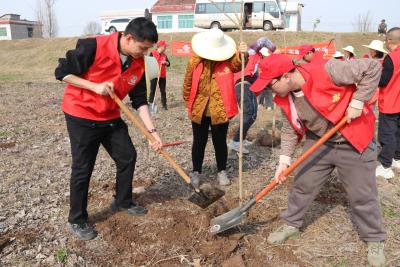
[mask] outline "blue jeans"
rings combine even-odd
[[[251,91],[250,90],[250,84],[246,83],[244,85],[244,101],[243,106],[244,104],[243,111],[243,139],[245,139],[248,131],[255,121],[257,116],[257,98],[255,94]],[[237,99],[238,104],[240,105],[241,89],[241,84],[239,83],[235,85],[235,88]],[[236,132],[233,141],[238,142],[240,141],[240,127]]]

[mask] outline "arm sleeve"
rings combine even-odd
[[[235,73],[241,71],[241,54],[237,52],[236,52],[234,56],[232,56],[229,60],[228,58],[228,63],[229,67],[233,73]],[[244,60],[245,58],[245,66],[248,58],[248,53],[245,53]]]
[[[282,112],[281,121],[282,121],[281,136],[281,144],[280,155],[283,155],[291,158],[295,150],[296,146],[298,142],[298,136],[295,130],[290,123],[287,117]]]
[[[140,81],[134,88],[134,89],[129,92],[129,96],[131,100],[132,104],[132,107],[137,110],[139,108],[144,105],[147,105],[147,96],[146,83],[145,74],[144,72]]]
[[[59,63],[55,71],[55,75],[56,79],[62,81],[66,76],[71,74],[79,76],[88,70],[93,63],[95,58],[97,45],[95,38],[89,38],[85,39],[79,39],[77,43],[76,48],[67,52],[65,58],[60,58]]]
[[[392,58],[391,60],[390,56],[386,56],[384,59],[383,64],[383,68],[381,77],[379,83],[379,87],[382,88],[386,87],[392,77],[394,68]]]
[[[342,86],[355,84],[357,88],[353,95],[353,99],[363,102],[368,101],[372,97],[376,90],[378,86],[379,80],[381,74],[382,68],[379,62],[375,60],[371,59],[359,59],[348,61],[341,61],[333,59],[329,61],[325,64],[325,68],[335,84],[338,86]]]
[[[168,57],[166,57],[166,66],[169,67],[170,67],[170,62]]]

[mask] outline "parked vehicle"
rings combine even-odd
[[[117,32],[121,32],[124,31],[126,27],[131,20],[130,18],[122,18],[118,19],[114,19],[109,21],[110,22],[105,22],[104,27],[104,31],[106,32],[113,33],[119,31]]]
[[[206,0],[196,0],[195,17],[195,27],[203,28],[210,29],[208,28],[231,29],[238,29],[238,26],[233,22],[235,21],[238,25],[238,20],[241,16],[241,12],[243,9],[244,19],[244,28],[249,29],[262,29],[267,31],[284,28],[283,12],[281,10],[278,0],[252,0],[254,1],[247,0],[243,1],[243,8],[240,1],[233,2],[230,0],[216,0],[212,1]]]

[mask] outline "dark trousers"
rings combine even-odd
[[[163,107],[165,107],[167,106],[166,89],[166,78],[164,78],[160,77],[159,82],[159,87],[161,94],[161,100]],[[153,79],[152,81],[151,79],[151,88],[149,98],[149,102],[152,103],[153,103],[156,89],[157,81],[157,79]]]
[[[226,170],[227,158],[227,146],[226,141],[229,123],[227,122],[223,124],[215,125],[211,125],[211,118],[204,116],[202,119],[201,124],[199,124],[192,122],[193,137],[192,154],[193,171],[197,171],[201,173],[204,157],[205,150],[208,139],[209,128],[211,127],[212,140],[215,151],[215,153],[218,171]]]
[[[357,151],[348,143],[338,143],[326,142],[304,161],[297,169],[293,187],[289,195],[288,204],[288,209],[283,213],[281,217],[288,225],[299,228],[303,225],[304,217],[307,210],[325,182],[329,179],[330,175],[336,166],[339,179],[342,183],[347,195],[350,205],[353,218],[358,230],[360,238],[367,242],[381,241],[385,240],[386,236],[382,226],[382,220],[375,175],[376,145],[373,141],[361,154]],[[318,141],[308,134],[304,147],[304,152]]]
[[[127,207],[132,203],[132,182],[136,159],[136,152],[129,135],[127,126],[120,118],[108,121],[95,121],[74,117],[67,114],[65,116],[71,145],[72,163],[72,168],[70,184],[70,209],[68,221],[71,223],[82,223],[87,222],[88,218],[87,208],[89,184],[91,176],[100,145],[102,144],[116,164],[116,191],[115,200],[118,206]]]
[[[393,159],[399,160],[400,158],[400,113],[393,114],[389,114],[379,113],[378,134],[378,140],[381,145],[382,149],[378,156],[378,159],[382,166],[386,168],[391,167]]]
[[[255,94],[251,91],[250,90],[250,84],[246,83],[244,85],[243,118],[243,139],[245,139],[248,131],[255,121],[257,117],[257,98]],[[239,82],[235,87],[236,95],[238,103],[240,107],[241,99],[241,85]],[[234,138],[233,136],[233,141],[238,142],[240,141],[240,127],[236,132]]]
[[[272,90],[270,89],[265,89],[263,90],[262,90],[259,96],[259,104],[262,105],[267,108],[269,107],[273,109],[273,99]]]

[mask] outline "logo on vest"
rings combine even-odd
[[[137,80],[137,76],[133,76],[131,80],[128,81],[128,84],[134,86],[136,84]]]
[[[216,76],[220,76],[228,74],[231,72],[229,68],[227,67],[226,67],[222,70],[224,71],[218,72],[217,71]]]
[[[332,98],[332,103],[334,103],[338,102],[341,98],[341,94],[339,93],[337,93],[333,95]]]

